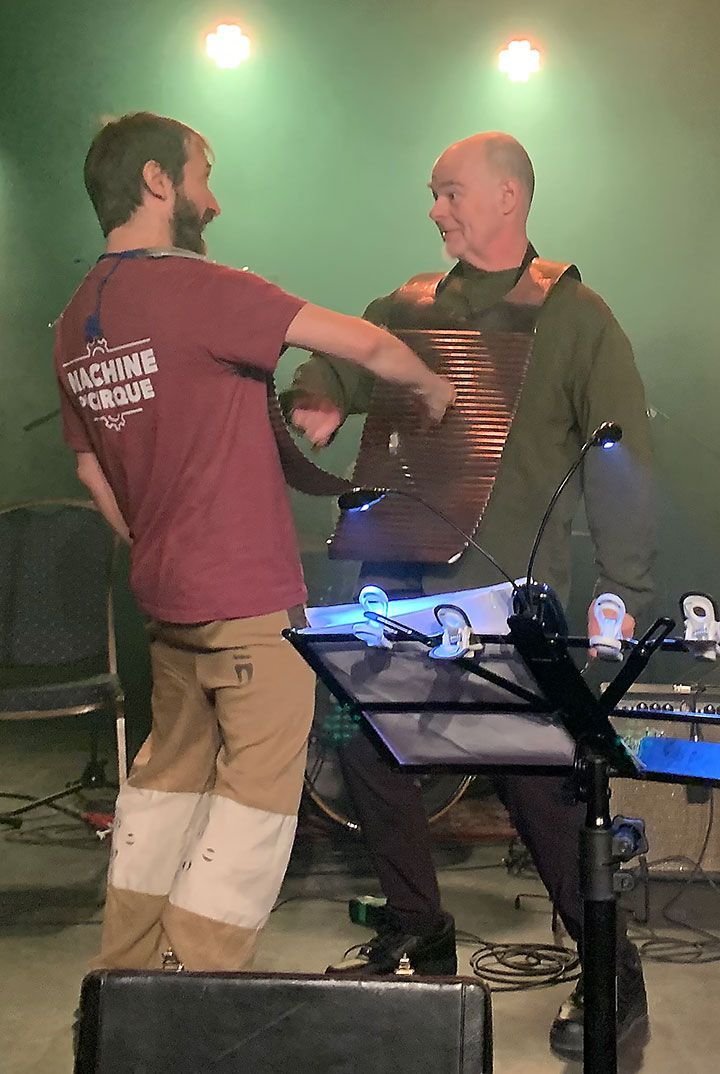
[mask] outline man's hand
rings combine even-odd
[[[292,425],[308,439],[315,448],[325,447],[343,422],[341,411],[329,400],[320,396],[305,394],[297,399],[292,408],[290,417]]]
[[[453,384],[444,376],[432,374],[432,379],[423,388],[421,399],[423,405],[431,422],[436,425],[441,422],[448,408],[453,405],[456,395],[456,390]]]
[[[598,636],[601,632],[600,625],[598,620],[594,612],[594,600],[590,605],[588,611],[588,637]],[[633,637],[636,625],[635,619],[628,614],[625,614],[622,624],[621,635],[623,639],[628,639]],[[589,649],[589,657],[594,659],[597,658],[597,649]]]

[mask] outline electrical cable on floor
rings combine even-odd
[[[651,937],[639,943],[640,956],[650,961],[679,964],[699,964],[720,962],[720,936],[673,915],[669,911],[690,891],[690,886],[699,879],[705,882],[716,895],[720,896],[720,887],[702,868],[714,826],[714,797],[711,793],[709,800],[708,820],[702,846],[697,861],[684,857],[668,857],[643,864],[643,880],[648,884],[653,868],[672,863],[691,865],[691,872],[682,882],[680,887],[663,906],[661,912],[663,920],[676,927],[682,928],[702,938],[697,940],[680,937],[663,937],[648,925],[647,930]]]
[[[471,933],[456,931],[456,939],[459,944],[478,944],[469,960],[473,973],[493,991],[520,991],[548,987],[577,980],[580,975],[580,963],[577,950],[554,944],[536,943],[509,943],[488,941]],[[492,868],[505,867],[508,874],[517,878],[537,877],[537,872],[529,852],[518,837],[512,837],[506,855],[499,862],[491,866],[481,866],[477,868]],[[515,901],[516,910],[519,906],[519,895]],[[537,893],[538,898],[548,897]]]
[[[503,867],[503,860],[487,863],[482,863],[466,865],[448,866],[442,866],[437,869],[440,874],[449,873],[476,872],[497,869]]]
[[[576,981],[580,975],[580,961],[576,950],[553,944],[533,943],[509,943],[486,941],[470,934],[458,933],[459,943],[473,942],[480,945],[470,956],[470,965],[474,974],[494,992],[508,992],[551,987],[557,984]]]

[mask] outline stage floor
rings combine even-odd
[[[85,966],[98,947],[108,846],[81,824],[56,812],[35,813],[19,833],[0,828],[0,964],[2,976],[0,1023],[3,1074],[70,1074],[72,1069],[70,1027]],[[318,972],[370,933],[348,921],[347,900],[351,895],[379,893],[359,841],[338,831],[335,836],[308,832],[306,828],[296,847],[280,901],[261,939],[256,966],[259,971]],[[716,1015],[720,964],[678,965],[644,961],[651,1011],[650,1039],[633,1039],[621,1056],[621,1074],[713,1074],[720,1054],[720,1022]],[[550,906],[544,898],[524,899],[515,910],[515,896],[522,892],[543,894],[535,876],[511,876],[502,862],[508,844],[480,845],[448,839],[447,825],[436,847],[444,905],[455,915],[458,929],[493,942],[552,942]],[[0,725],[0,789],[44,793],[76,777],[85,761],[81,720]],[[573,985],[561,984],[541,990],[493,994],[495,1074],[576,1074],[580,1067],[554,1059],[547,1047],[549,1022]],[[692,923],[720,934],[720,895],[705,885],[693,884],[676,907]],[[663,935],[660,909],[677,890],[674,883],[655,881],[651,884],[652,922]],[[470,940],[461,944],[461,974],[471,974],[468,958],[479,944]],[[636,923],[631,932],[640,942],[648,936],[647,927]]]

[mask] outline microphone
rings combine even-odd
[[[579,454],[558,485],[549,502],[538,529],[529,559],[525,582],[521,589],[521,593],[515,595],[519,605],[515,609],[518,614],[528,613],[541,619],[543,602],[548,601],[552,604],[553,598],[557,607],[561,609],[559,602],[547,585],[537,583],[533,577],[533,572],[536,556],[553,510],[562,493],[592,447],[599,447],[604,450],[611,450],[622,438],[622,428],[614,421],[606,421],[597,427],[583,445]]]
[[[485,558],[511,586],[516,597],[520,596],[520,590],[517,584],[505,570],[501,567],[490,553],[485,550],[438,508],[429,503],[418,494],[404,489],[388,487],[355,487],[339,496],[337,502],[341,511],[366,511],[379,502],[387,495],[398,495],[407,497],[418,502],[452,528]]]

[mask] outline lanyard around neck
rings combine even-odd
[[[172,247],[167,248],[138,248],[114,252],[106,252],[97,259],[98,264],[102,261],[113,261],[111,268],[99,282],[94,311],[87,318],[85,324],[85,338],[87,343],[92,343],[104,338],[100,318],[102,297],[105,286],[123,261],[136,260],[143,258],[158,259],[168,257],[182,257],[200,260],[208,260],[201,254]]]

